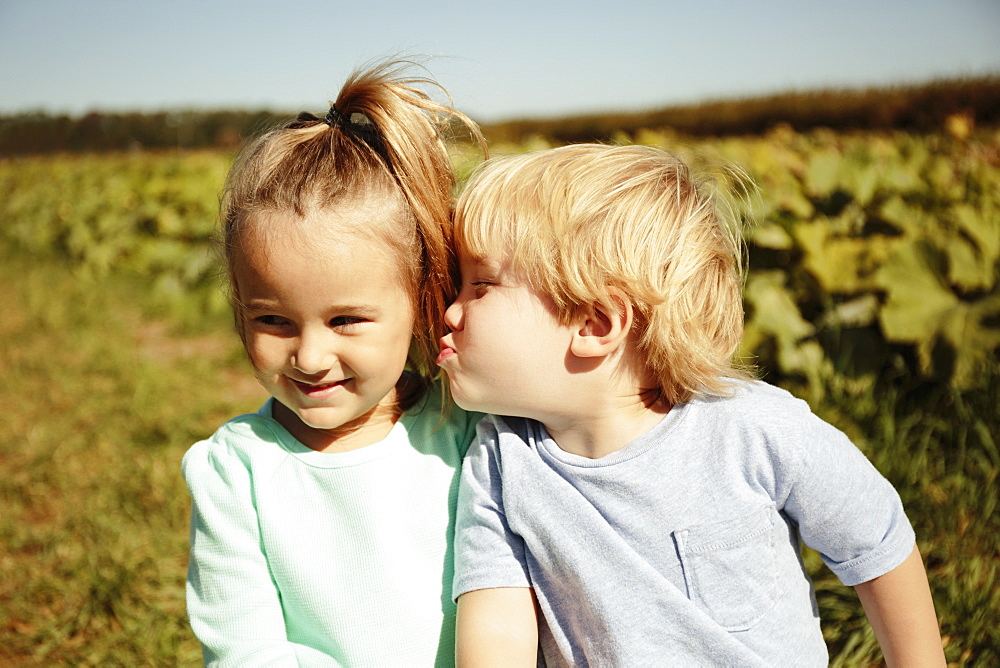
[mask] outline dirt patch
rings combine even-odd
[[[207,335],[195,337],[181,337],[169,333],[168,326],[163,322],[154,321],[145,323],[136,330],[140,354],[145,358],[155,362],[169,363],[196,357],[221,357],[229,351],[231,344],[227,337],[220,335]]]
[[[135,330],[140,356],[159,365],[168,365],[181,361],[198,357],[218,359],[232,358],[234,342],[232,333],[195,336],[181,336],[171,333],[167,324],[159,321],[144,323]],[[230,395],[238,400],[242,398],[263,402],[268,395],[253,376],[249,363],[243,362],[234,364],[220,371],[220,378]]]

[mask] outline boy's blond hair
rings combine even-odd
[[[740,240],[732,209],[717,202],[708,183],[697,182],[686,165],[672,154],[651,147],[583,144],[492,160],[475,173],[457,202],[455,236],[460,248],[473,257],[503,259],[533,287],[554,298],[559,318],[567,323],[580,305],[598,303],[615,310],[612,292],[618,290],[629,296],[636,312],[635,342],[648,370],[656,376],[664,399],[675,405],[696,395],[726,393],[726,379],[745,374],[732,364],[743,333],[742,283],[743,269]],[[750,181],[737,169],[728,170],[746,190]]]

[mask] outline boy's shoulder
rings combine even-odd
[[[715,424],[728,426],[755,424],[765,426],[794,422],[818,420],[807,403],[786,390],[759,380],[734,379],[728,384],[728,393],[717,395],[700,395],[675,408],[674,420],[686,422],[697,422],[703,425],[707,421]],[[527,436],[542,435],[543,426],[535,420],[528,418],[487,414],[478,422],[479,439],[497,437],[502,434],[513,434],[522,437]]]
[[[759,380],[732,379],[727,385],[728,393],[717,395],[701,395],[692,399],[684,408],[704,413],[729,414],[746,414],[762,420],[772,417],[812,413],[809,405],[786,390]]]
[[[761,381],[752,380],[735,382],[729,395],[696,398],[684,407],[681,432],[686,436],[714,439],[718,442],[744,449],[751,443],[756,443],[772,454],[780,453],[781,457],[796,457],[810,452],[820,443],[839,442],[849,440],[839,429],[816,415],[807,402],[795,396],[786,390]]]

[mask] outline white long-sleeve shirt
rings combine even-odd
[[[191,446],[181,465],[193,502],[187,600],[191,626],[202,643],[206,664],[224,666],[326,666],[453,665],[455,608],[451,600],[453,520],[461,460],[474,434],[475,417],[453,407],[448,420],[440,425],[440,401],[431,396],[420,411],[407,411],[383,441],[347,453],[320,453],[303,446],[271,417],[272,398],[256,413],[237,417],[223,425],[211,438]]]

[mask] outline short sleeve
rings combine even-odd
[[[896,490],[842,432],[815,416],[802,403],[802,411],[806,414],[790,434],[794,444],[782,467],[787,477],[784,510],[798,525],[803,542],[818,551],[827,565],[845,585],[852,586],[872,579],[893,570],[909,556],[915,543],[915,536]]]
[[[476,439],[471,446],[463,464],[459,489],[455,541],[455,577],[453,587],[453,598],[457,599],[463,593],[480,589],[502,587],[530,587],[523,540],[510,529],[504,512],[502,474],[497,429],[488,415],[478,423]]]

